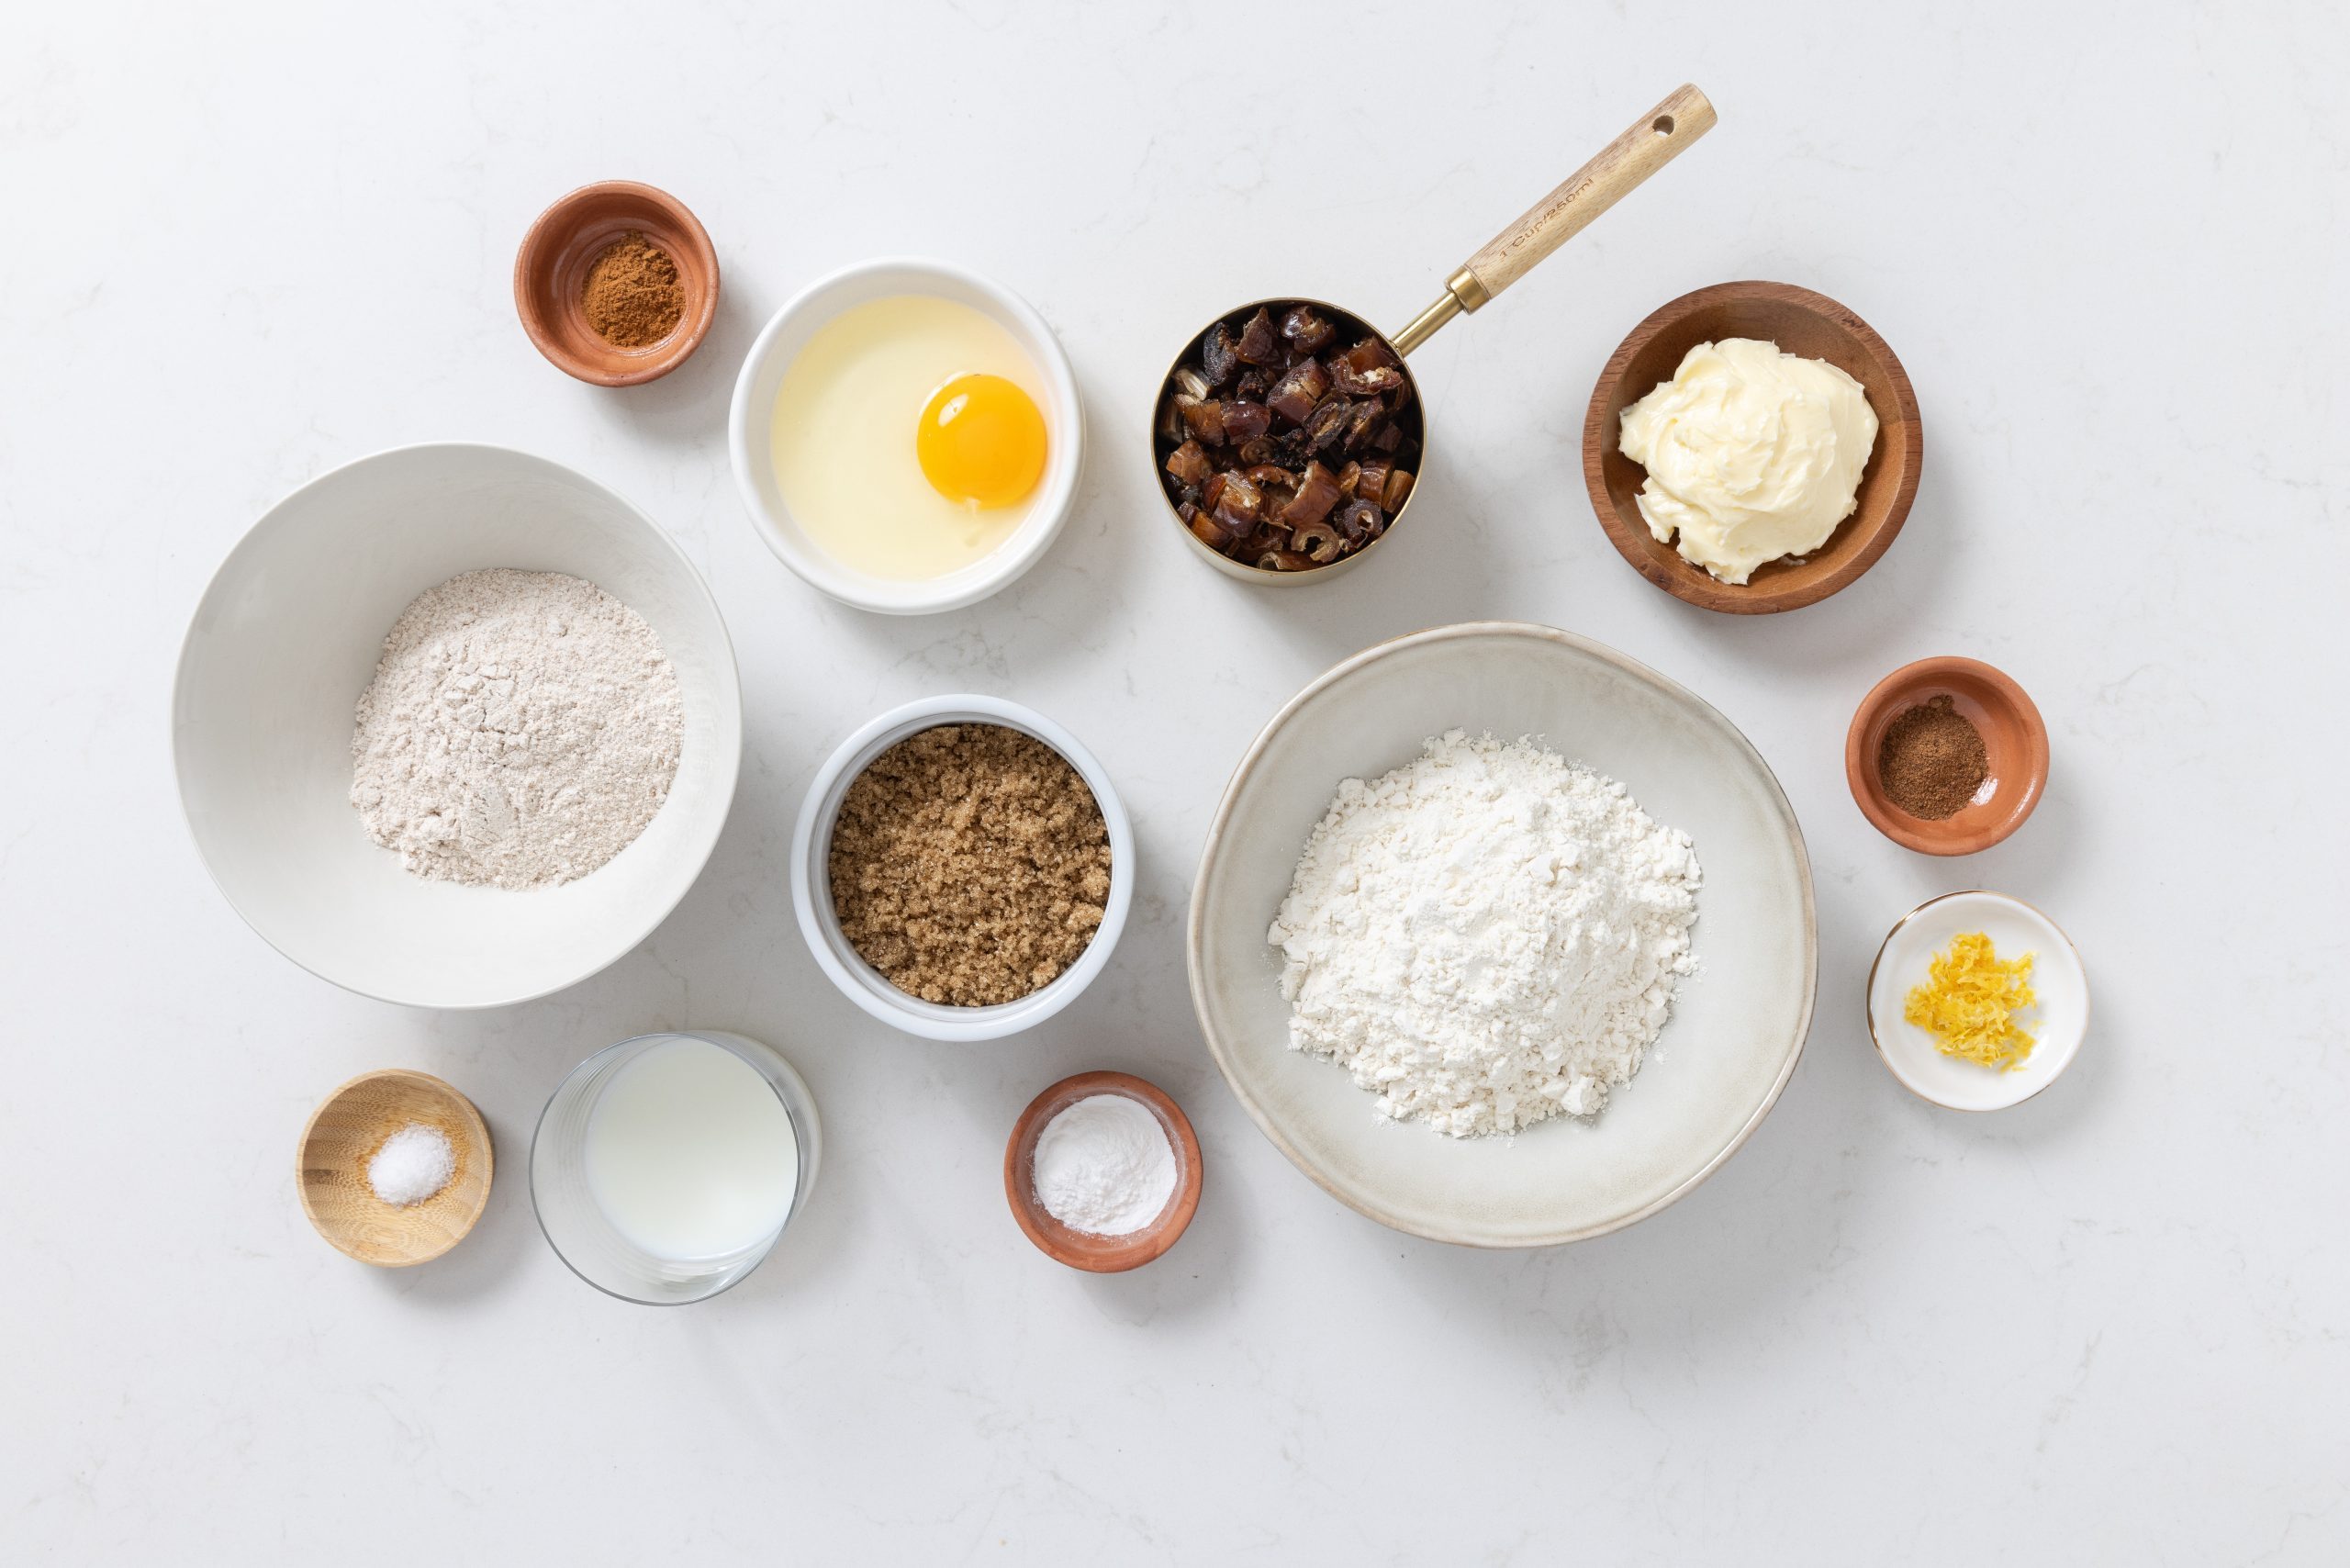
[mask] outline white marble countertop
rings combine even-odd
[[[2324,6],[1684,8],[1110,6],[973,1],[940,7],[402,6],[341,21],[330,8],[49,7],[0,48],[0,637],[6,748],[0,873],[11,1050],[0,1110],[0,1226],[12,1266],[0,1413],[0,1560],[28,1562],[2339,1562],[2350,1555],[2350,1176],[2340,908],[2344,442],[2345,22]],[[1621,1235],[1553,1252],[1481,1255],[1393,1235],[1325,1198],[1256,1132],[1208,1062],[1186,999],[1180,934],[1195,851],[1226,770],[1278,703],[1336,658],[1404,629],[1489,615],[1555,622],[1628,651],[1720,705],[1779,772],[1807,830],[1819,888],[1820,1009],[1798,1074],[1752,1143],[1685,1202]],[[283,490],[375,448],[443,436],[509,442],[581,467],[646,507],[707,571],[740,646],[748,711],[743,790],[710,871],[655,936],[600,977],[542,1002],[473,1016],[408,1012],[344,994],[279,958],[213,892],[179,821],[168,758],[167,688],[184,623],[218,558]],[[1080,516],[1016,590],[934,620],[871,619],[817,599],[755,541],[726,474],[721,416],[755,325],[819,271],[890,251],[942,253],[1002,276],[1036,303],[1076,362],[1094,442]],[[1117,778],[1141,841],[1136,916],[1102,983],[1047,1028],[992,1048],[936,1047],[881,1031],[824,985],[794,929],[781,877],[789,820],[822,754],[883,705],[957,687],[1018,696],[1073,727]],[[1863,313],[1905,358],[1929,427],[1924,487],[1897,546],[1854,588],[1789,617],[1709,617],[1650,589],[1610,550],[1582,492],[1577,442],[1593,373],[1631,323],[1685,288],[1756,275],[1813,286]],[[1504,298],[1423,351],[1441,452],[1393,553],[1318,592],[1272,596],[1207,573],[1166,528],[1139,446],[1153,380],[1180,340],[1225,301],[1299,290],[1399,323],[1498,225],[1682,79],[1717,101],[1718,130]],[[831,1142],[822,1189],[775,1259],[734,1294],[684,1312],[629,1308],[579,1285],[536,1235],[520,1159],[544,1094],[576,1058],[622,1036],[696,1023],[777,1042],[813,1084]],[[2096,1031],[2066,1080],[2015,1112],[1971,1118],[1913,1101],[1876,1063],[1861,1024],[1861,981],[1884,928],[1924,896],[1975,883],[2029,898],[2070,928],[2096,984]],[[698,210],[726,269],[716,329],[680,374],[622,394],[569,382],[530,349],[509,303],[513,247],[547,200],[604,176],[655,181]],[[1906,854],[1865,825],[1840,770],[1852,705],[1887,668],[1945,651],[1990,659],[2036,696],[2055,751],[2046,804],[2009,845],[1959,864]],[[1211,1168],[1196,1226],[1172,1255],[1131,1277],[1079,1278],[1023,1241],[998,1182],[1005,1131],[1042,1084],[1091,1066],[1145,1072],[1187,1104]],[[438,1265],[375,1273],[311,1234],[291,1187],[296,1132],[329,1086],[389,1064],[442,1073],[479,1103],[505,1157],[482,1226]]]

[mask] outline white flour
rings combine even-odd
[[[1285,954],[1282,992],[1293,1003],[1291,1046],[1342,1063],[1390,1118],[1418,1118],[1454,1137],[1513,1132],[1559,1113],[1594,1115],[1635,1071],[1667,1018],[1676,978],[1693,970],[1689,936],[1701,875],[1687,835],[1655,823],[1614,782],[1533,745],[1452,732],[1426,742],[1423,756],[1371,782],[1348,778],[1310,838],[1268,939]]]
[[[588,581],[560,574],[495,569],[464,573],[418,597],[392,626],[373,680],[357,703],[351,797],[375,842],[401,853],[407,870],[428,879],[520,890],[554,885],[592,873],[638,837],[661,806],[677,772],[683,735],[683,707],[676,674],[643,619]]]

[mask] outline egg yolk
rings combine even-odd
[[[1002,507],[1017,501],[1035,487],[1046,464],[1046,433],[1044,420],[1033,400],[1013,382],[993,375],[968,374],[951,378],[934,394],[923,412],[917,431],[917,457],[930,485],[951,500],[979,508]]]

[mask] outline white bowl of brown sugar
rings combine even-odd
[[[846,739],[817,773],[798,819],[791,854],[792,899],[801,932],[820,967],[848,999],[875,1018],[915,1036],[956,1042],[999,1038],[1029,1028],[1066,1008],[1104,968],[1125,922],[1132,897],[1134,843],[1130,822],[1100,763],[1062,727],[1026,707],[992,697],[959,693],[918,700],[879,715]]]

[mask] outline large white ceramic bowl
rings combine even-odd
[[[932,613],[968,606],[1007,587],[1035,565],[1060,531],[1075,501],[1084,446],[1082,411],[1069,358],[1045,321],[1018,294],[984,275],[943,261],[887,257],[852,265],[815,281],[785,305],[766,325],[745,357],[729,412],[730,452],[737,486],[760,539],[799,577],[836,599],[870,611],[901,614]],[[1028,354],[1046,387],[1046,465],[1022,521],[1002,544],[979,560],[939,578],[904,582],[845,567],[811,541],[787,506],[776,478],[770,452],[772,414],[786,370],[817,330],[856,306],[896,295],[928,295],[958,301],[1000,322]],[[906,429],[909,463],[918,409],[909,409]]]
[[[739,772],[742,719],[736,664],[720,611],[699,574],[661,527],[602,486],[548,460],[487,444],[431,444],[388,450],[326,474],[285,497],[250,530],[214,576],[185,635],[174,689],[173,743],[182,800],[199,853],[231,906],[278,950],[320,977],[372,997],[418,1006],[475,1009],[525,1001],[584,980],[626,953],[666,918],[698,876],[723,827]],[[494,566],[566,573],[594,582],[645,618],[676,669],[685,706],[684,752],[669,796],[643,835],[596,873],[557,888],[522,892],[424,881],[371,840],[349,801],[354,705],[372,677],[385,633],[416,595],[462,572]]]
[[[1105,968],[1126,923],[1136,881],[1135,840],[1129,818],[1101,763],[1067,730],[1029,707],[977,693],[919,699],[876,717],[843,742],[818,771],[797,818],[791,855],[791,897],[803,937],[819,965],[845,997],[868,1014],[906,1033],[946,1042],[997,1039],[1030,1028],[1067,1008]],[[1111,885],[1102,924],[1078,960],[1043,988],[1013,1002],[990,1006],[951,1006],[931,1002],[900,990],[857,953],[842,930],[834,905],[829,877],[829,847],[843,800],[856,778],[889,747],[925,729],[961,723],[998,724],[1025,733],[1063,756],[1085,781],[1104,818],[1112,853]]]
[[[1816,935],[1809,865],[1794,812],[1764,761],[1723,716],[1686,689],[1605,646],[1550,627],[1484,622],[1416,633],[1358,654],[1315,680],[1275,715],[1239,763],[1210,828],[1191,904],[1187,950],[1194,1006],[1216,1063],[1259,1126],[1305,1173],[1338,1199],[1383,1225],[1440,1241],[1496,1248],[1549,1245],[1595,1237],[1656,1213],[1703,1181],[1745,1140],[1775,1101],[1796,1067],[1814,1006]],[[1693,939],[1699,971],[1681,983],[1672,1018],[1642,1069],[1595,1119],[1554,1118],[1513,1137],[1455,1140],[1417,1123],[1386,1123],[1339,1065],[1290,1049],[1280,954],[1265,939],[1305,840],[1346,777],[1373,777],[1414,759],[1425,738],[1454,728],[1533,738],[1623,783],[1651,816],[1691,835],[1704,875]]]

